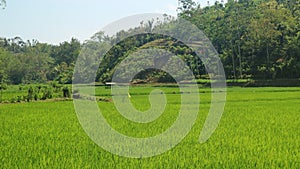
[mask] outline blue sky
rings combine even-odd
[[[7,6],[5,10],[0,10],[0,19],[1,23],[0,30],[0,37],[9,37],[7,38],[18,36],[25,40],[30,39],[36,39],[42,42],[57,44],[64,41],[68,41],[73,37],[77,38],[82,41],[87,39],[106,25],[123,17],[143,13],[164,13],[172,15],[176,15],[176,9],[178,5],[178,0],[94,0],[7,0]],[[196,1],[206,5],[207,0],[202,0],[200,1]]]

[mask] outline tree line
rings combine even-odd
[[[270,79],[287,78],[300,78],[300,0],[228,0],[228,3],[224,4],[217,1],[214,5],[202,8],[191,0],[178,0],[181,4],[180,10],[181,10],[180,16],[192,22],[207,35],[220,55],[224,66],[227,77],[235,79],[242,78]]]
[[[45,83],[49,81],[56,81],[62,84],[72,83],[71,82],[73,74],[73,70],[74,64],[79,54],[81,46],[80,42],[76,39],[72,38],[70,42],[64,42],[58,45],[53,45],[39,42],[35,40],[29,41],[24,41],[19,37],[9,39],[5,38],[0,38],[0,81],[12,84],[18,84],[41,83]]]
[[[197,26],[208,37],[219,54],[225,69],[225,72],[228,79],[271,79],[300,78],[300,0],[238,0],[240,1],[229,0],[226,4],[218,2],[210,6],[202,7],[191,0],[179,0],[179,12],[178,17],[189,21]],[[146,30],[149,32],[163,26],[170,24],[174,18],[166,16],[165,21],[155,25],[153,20],[143,23],[139,27],[124,31],[118,32],[115,36],[109,37],[103,32],[96,33],[90,40],[80,43],[77,39],[73,38],[68,42],[63,42],[58,45],[53,45],[39,42],[35,40],[29,41],[24,41],[20,37],[0,39],[0,82],[13,84],[30,83],[44,83],[50,81],[56,81],[62,84],[67,84],[72,82],[74,66],[78,56],[83,46],[89,45],[98,50],[103,50],[110,47],[114,42],[118,42],[108,52],[99,66],[98,60],[94,58],[85,58],[86,64],[99,67],[95,81],[103,82],[110,81],[117,65],[127,56],[131,53],[140,49],[155,47],[166,49],[179,56],[186,62],[197,78],[205,78],[206,72],[202,62],[196,57],[195,53],[185,45],[175,39],[155,34],[144,34],[131,37],[119,42],[119,40],[135,32]],[[136,76],[137,79],[141,79],[159,81],[171,81],[173,80],[167,73],[157,70],[145,70]],[[84,72],[89,70],[78,70],[78,74],[88,74]],[[94,51],[93,55],[100,51]]]

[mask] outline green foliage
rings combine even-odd
[[[71,92],[69,88],[70,87],[65,86],[65,88],[64,86],[62,90],[63,94],[63,97],[68,98],[72,97],[71,96]]]
[[[237,1],[229,0],[226,4],[218,2],[210,6],[202,7],[192,0],[179,0],[179,17],[187,20],[196,25],[208,37],[219,54],[225,69],[225,73],[229,79],[246,79],[250,78],[259,79],[295,79],[300,77],[300,25],[300,6],[299,0],[241,0]],[[0,38],[0,78],[5,76],[5,82],[13,84],[44,83],[54,80],[61,84],[70,84],[73,80],[73,73],[75,73],[77,82],[94,82],[95,78],[93,71],[97,69],[96,81],[103,82],[111,81],[117,65],[131,54],[141,49],[158,48],[172,52],[184,60],[197,78],[207,74],[201,61],[190,48],[175,39],[152,33],[161,28],[172,30],[173,18],[166,16],[163,20],[154,25],[154,20],[143,22],[137,27],[127,31],[123,30],[110,37],[103,32],[96,33],[91,39],[83,44],[73,37],[70,42],[63,42],[58,45],[53,45],[41,43],[36,40],[25,41],[19,37],[11,38]],[[145,71],[139,74],[139,78],[148,81],[155,79],[162,81],[170,81],[171,78],[161,71]],[[74,67],[81,49],[83,55],[79,61],[80,68],[74,72]],[[100,54],[109,49],[111,49],[105,54],[99,66]],[[175,31],[185,32],[187,28],[183,27]],[[140,34],[145,31],[150,33]]]
[[[30,86],[28,90],[27,98],[27,102],[31,101],[31,99],[32,101],[35,94],[34,90],[32,86]]]
[[[45,89],[44,87],[42,98],[41,96],[41,100],[52,99],[53,97],[53,92],[52,87],[46,87]]]
[[[61,86],[59,85],[55,88],[50,85],[43,85],[39,84],[37,85],[6,85],[6,90],[2,90],[0,97],[0,99],[2,95],[2,102],[6,102],[11,100],[12,99],[16,100],[16,102],[27,102],[43,100],[51,99],[55,98],[61,100],[59,99],[63,99],[63,94]]]
[[[300,16],[299,12],[294,9],[299,9],[299,1],[280,1],[270,0],[256,1],[252,0],[244,1],[236,1],[230,0],[225,6],[219,3],[205,8],[193,7],[187,11],[183,10],[179,16],[187,19],[198,26],[209,38],[219,53],[225,68],[228,78],[244,78],[249,76],[260,79],[296,78],[300,77],[298,69],[299,58],[300,54],[299,49],[299,23]],[[298,43],[298,47],[294,46]],[[293,59],[293,64],[290,63]],[[292,39],[298,39],[296,41]],[[292,71],[294,73],[288,73]]]
[[[6,75],[8,83],[16,84],[41,83],[45,83],[48,81],[56,80],[62,83],[71,83],[72,79],[74,63],[76,60],[80,50],[80,45],[79,41],[73,38],[70,43],[68,42],[61,43],[59,46],[55,46],[47,44],[41,43],[35,40],[24,42],[20,37],[16,37],[11,39],[0,38],[0,74],[4,73]]]
[[[57,78],[53,79],[61,84],[70,84],[72,83],[72,79],[73,75],[74,64],[68,65],[64,62],[62,62],[62,63],[54,68],[55,70],[55,77]]]
[[[21,96],[17,96],[17,101],[19,104],[22,100],[22,97]]]
[[[7,89],[7,85],[4,83],[0,83],[0,104],[2,101],[3,90],[6,90]]]
[[[81,45],[79,41],[77,40],[78,39],[72,38],[70,42],[64,42],[62,43],[58,46],[54,46],[51,51],[50,56],[55,59],[55,65],[60,64],[64,62],[65,63],[68,65],[69,65],[75,62],[78,56],[80,51],[80,47]]]
[[[139,34],[123,40],[111,48],[104,57],[99,67],[97,77],[98,81],[103,82],[111,81],[112,77],[116,70],[116,65],[122,62],[124,69],[120,75],[120,79],[126,79],[128,75],[132,72],[136,72],[141,66],[146,64],[151,65],[155,65],[164,64],[159,60],[164,60],[162,56],[167,54],[163,53],[157,57],[156,54],[147,53],[139,53],[138,54],[139,50],[152,49],[154,48],[159,49],[164,49],[177,55],[180,59],[184,61],[187,65],[193,72],[196,77],[200,77],[200,75],[206,74],[206,72],[203,64],[193,51],[186,45],[176,40],[166,36],[148,33],[149,34]],[[141,72],[134,78],[144,80],[150,82],[174,82],[174,78],[183,77],[184,72],[179,72],[176,77],[171,77],[166,73],[160,70],[148,69]],[[177,67],[176,62],[172,62],[172,63],[163,68],[169,67],[167,68]],[[137,31],[144,28],[143,26],[131,31]],[[127,62],[123,62],[127,57],[131,58]],[[146,57],[143,55],[152,56],[150,57]],[[151,29],[155,30],[156,26]]]
[[[0,85],[0,90],[6,90],[7,88],[7,84],[3,83],[1,84]]]

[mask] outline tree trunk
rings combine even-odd
[[[267,52],[266,50],[267,54],[267,70],[269,70],[270,57],[269,52],[269,44],[267,42]]]
[[[232,39],[231,41],[231,46],[232,50],[231,48],[232,53],[231,56],[232,60],[233,72],[234,80],[236,80],[236,71],[235,73],[236,70],[234,56],[233,43]]]
[[[241,52],[241,48],[240,41],[239,39],[238,45],[238,49],[239,63],[239,68],[240,78],[242,78],[242,63]]]

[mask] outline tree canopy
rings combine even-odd
[[[197,26],[211,41],[218,53],[224,66],[226,75],[228,79],[239,79],[243,78],[252,79],[295,79],[300,77],[300,0],[238,0],[240,1],[229,0],[226,4],[218,2],[210,6],[204,7],[200,6],[192,0],[179,0],[179,11],[178,17],[189,21]],[[143,22],[139,27],[133,28],[127,31],[122,31],[111,37],[107,36],[104,32],[98,32],[88,41],[81,43],[73,37],[69,42],[63,42],[58,45],[53,45],[39,42],[36,40],[31,40],[24,41],[21,37],[9,38],[0,38],[0,81],[13,84],[28,83],[44,83],[48,81],[57,81],[60,83],[71,83],[75,63],[80,52],[83,46],[87,44],[92,45],[95,50],[90,56],[97,55],[97,52],[109,48],[112,42],[117,42],[104,57],[100,65],[97,60],[87,56],[82,64],[86,64],[94,67],[98,67],[98,71],[96,81],[103,82],[110,81],[117,65],[130,54],[140,49],[155,48],[165,49],[179,56],[189,67],[197,78],[205,78],[207,74],[202,62],[188,46],[175,39],[156,34],[142,34],[126,38],[119,42],[119,40],[135,32],[146,30],[150,32],[160,26],[173,27],[167,24],[173,21],[171,18],[166,17],[167,22],[154,25],[153,21]],[[159,70],[144,70],[135,77],[138,79],[160,81],[172,81],[172,78],[164,72]],[[77,74],[83,74],[88,69],[83,69]],[[3,7],[6,1],[0,1]]]

